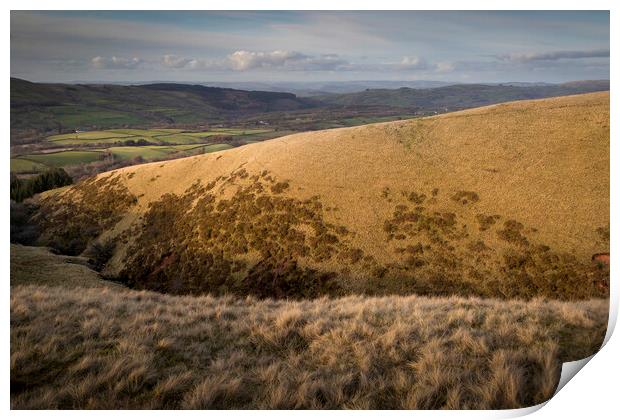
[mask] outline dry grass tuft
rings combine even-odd
[[[558,381],[560,362],[589,356],[600,346],[606,329],[607,301],[599,300],[566,303],[538,300],[528,302],[454,298],[390,297],[376,298],[356,297],[296,301],[243,299],[227,297],[175,297],[150,292],[52,287],[27,285],[11,288],[11,408],[347,408],[460,409],[513,408],[537,404],[551,397]]]

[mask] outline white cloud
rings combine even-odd
[[[207,60],[192,58],[182,57],[175,55],[170,54],[162,56],[161,63],[164,67],[173,69],[194,70],[231,70],[230,64],[228,66],[226,60]]]
[[[99,56],[92,58],[91,63],[94,68],[99,69],[112,69],[116,70],[121,69],[135,69],[141,66],[144,62],[143,60],[136,57],[132,58],[125,58],[113,56],[111,57],[106,57]]]
[[[389,72],[412,71],[423,73],[440,73],[451,72],[455,70],[454,64],[449,62],[432,63],[420,56],[404,56],[401,60],[381,63],[360,63],[352,62],[337,54],[325,54],[311,55],[295,51],[280,50],[264,51],[237,50],[221,59],[208,60],[178,56],[173,54],[163,55],[160,64],[167,68],[187,70],[206,70],[246,72],[265,70],[276,71],[350,71],[359,72],[372,71]]]
[[[295,51],[276,50],[270,52],[239,50],[229,54],[226,58],[217,60],[207,60],[183,57],[171,54],[162,57],[161,64],[166,68],[193,70],[227,70],[241,72],[264,69],[288,71],[316,71],[341,69],[346,70],[349,62],[336,54],[323,54],[316,56],[311,56]]]
[[[429,66],[426,60],[417,56],[404,56],[400,63],[400,68],[404,70],[425,70],[429,68]]]
[[[608,57],[610,50],[560,51],[541,53],[524,53],[493,56],[494,60],[478,61],[429,61],[420,56],[404,56],[399,60],[374,63],[352,62],[337,54],[317,54],[313,55],[292,50],[256,51],[241,49],[220,58],[206,59],[169,54],[151,60],[134,57],[126,58],[115,56],[107,57],[99,56],[91,59],[91,66],[97,69],[117,69],[158,68],[186,71],[210,71],[244,73],[256,71],[288,72],[331,71],[370,72],[406,72],[426,76],[475,71],[497,71],[504,72],[517,65],[521,67],[546,67],[564,65],[558,60],[585,58]]]
[[[456,69],[454,63],[448,62],[440,62],[436,64],[436,71],[439,73],[445,73],[452,72]]]
[[[184,68],[190,64],[193,60],[190,59],[168,54],[169,55],[165,55],[162,59],[162,63],[165,67],[174,68]]]
[[[336,54],[323,54],[315,56],[308,55],[295,51],[278,50],[267,52],[239,50],[231,54],[227,57],[228,63],[233,70],[242,71],[257,69],[278,69],[294,71],[311,71],[334,70],[349,65],[348,61]]]
[[[307,58],[304,54],[292,51],[286,51],[278,50],[271,52],[256,52],[242,50],[236,51],[228,56],[232,69],[242,71],[260,68],[265,68],[282,67],[289,63]]]

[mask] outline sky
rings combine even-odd
[[[560,82],[589,79],[610,79],[610,44],[609,11],[505,11],[489,12],[467,11],[368,11],[323,12],[303,11],[52,11],[11,11],[11,76],[39,82],[62,82],[83,81],[116,82],[172,81],[185,82],[259,82],[393,80],[403,81],[428,80],[470,83],[485,82]]]

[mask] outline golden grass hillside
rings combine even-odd
[[[162,163],[147,164],[110,172],[61,191],[44,194],[36,219],[43,231],[42,242],[78,253],[92,241],[116,243],[115,253],[104,271],[134,287],[178,294],[205,293],[308,298],[322,295],[385,294],[477,295],[486,297],[583,299],[608,294],[608,269],[590,262],[592,254],[609,251],[609,92],[530,101],[514,102],[427,118],[292,135],[223,152]]]
[[[11,409],[229,408],[480,409],[516,408],[537,404],[551,398],[559,381],[560,362],[589,356],[600,346],[606,329],[608,301],[594,300],[585,302],[507,301],[474,298],[368,297],[323,298],[316,300],[258,300],[251,298],[174,296],[112,288],[71,288],[21,284],[11,289]]]

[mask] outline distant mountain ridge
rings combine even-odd
[[[536,99],[609,90],[609,81],[578,81],[555,85],[510,83],[504,84],[461,84],[421,88],[401,87],[397,89],[367,89],[359,92],[301,97],[293,93],[256,90],[243,90],[194,84],[160,83],[141,85],[90,84],[82,85],[35,83],[11,77],[11,132],[35,131],[40,133],[61,132],[77,128],[86,129],[103,129],[123,127],[147,127],[157,125],[234,124],[250,117],[266,118],[271,113],[286,113],[287,118],[298,118],[297,112],[324,112],[319,118],[338,117],[332,110],[355,116],[360,111],[368,115],[405,115],[439,113],[523,99]],[[276,122],[282,120],[283,114],[272,114]]]
[[[68,127],[87,127],[110,128],[122,126],[146,126],[163,123],[176,124],[186,124],[212,122],[229,118],[231,114],[242,115],[250,113],[259,113],[296,110],[316,106],[314,101],[298,98],[294,94],[256,91],[248,91],[192,85],[167,83],[136,86],[110,85],[78,85],[33,83],[28,81],[11,78],[11,129],[37,129],[43,131],[61,130]]]
[[[314,96],[318,94],[343,93],[352,93],[361,91],[368,88],[375,88],[392,89],[401,87],[422,88],[438,87],[456,84],[456,82],[451,82],[428,80],[401,81],[393,80],[331,81],[294,81],[272,82],[250,81],[231,82],[219,81],[196,81],[146,80],[144,81],[123,81],[113,82],[91,81],[76,81],[66,82],[66,84],[84,84],[88,85],[95,84],[131,85],[140,86],[158,84],[176,84],[199,85],[211,87],[229,88],[240,90],[254,90],[274,92],[285,92],[292,93],[298,96]]]
[[[339,106],[350,106],[354,104],[358,106],[381,106],[418,107],[428,110],[443,111],[470,108],[504,102],[517,100],[536,99],[609,90],[609,80],[600,81],[579,81],[553,85],[544,84],[524,85],[516,83],[496,84],[463,84],[424,89],[415,89],[404,87],[397,89],[368,89],[362,92],[339,95],[327,95],[314,97],[318,100],[330,105]]]

